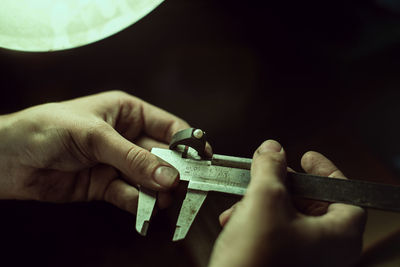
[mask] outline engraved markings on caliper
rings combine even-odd
[[[153,148],[152,153],[174,166],[179,171],[181,180],[189,181],[187,194],[181,208],[178,219],[173,239],[174,241],[179,240],[184,238],[203,203],[208,191],[214,191],[240,195],[244,194],[250,178],[249,171],[245,169],[238,169],[220,166],[211,165],[211,161],[202,160],[184,159],[181,157],[181,153],[165,149]],[[154,207],[156,200],[156,193],[146,189],[140,188],[136,228],[141,235],[146,235],[149,223]]]
[[[171,164],[179,171],[181,180],[189,181],[187,194],[180,211],[173,240],[179,240],[185,237],[194,219],[205,199],[208,191],[214,191],[240,195],[244,194],[250,179],[250,167],[251,159],[237,158],[229,156],[214,155],[218,160],[198,160],[181,158],[182,153],[165,149],[153,148],[152,153]],[[363,181],[337,179],[298,173],[288,172],[286,178],[288,189],[291,194],[301,196],[310,199],[351,204],[366,207],[400,212],[400,186],[380,184]],[[140,192],[139,199],[136,228],[139,233],[145,236],[156,199],[156,192],[142,188]]]

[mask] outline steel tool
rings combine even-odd
[[[174,241],[184,239],[188,231],[203,203],[209,191],[213,191],[239,195],[244,195],[250,179],[250,173],[251,159],[214,154],[211,158],[206,158],[204,153],[205,145],[205,135],[201,130],[191,128],[178,133],[169,146],[179,151],[169,149],[153,148],[151,152],[172,165],[179,171],[181,180],[189,182],[186,195],[179,214],[173,238]],[[364,207],[388,210],[400,212],[400,187],[357,180],[338,179],[299,173],[287,172],[287,188],[291,194],[310,199],[351,204]],[[142,235],[146,235],[149,224],[156,200],[156,192],[140,187],[136,227],[137,231]]]

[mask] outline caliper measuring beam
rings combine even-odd
[[[183,240],[203,203],[209,191],[221,192],[243,196],[250,181],[250,173],[251,159],[214,154],[211,158],[204,158],[204,151],[205,143],[204,134],[201,130],[191,128],[178,133],[171,143],[170,148],[176,149],[177,145],[184,145],[184,151],[177,151],[169,149],[153,148],[150,152],[177,168],[180,175],[180,180],[188,181],[187,193],[181,207],[172,241]],[[400,187],[396,186],[356,180],[350,180],[331,178],[300,173],[288,172],[286,181],[288,190],[291,194],[314,200],[343,203],[366,207],[400,212]],[[144,188],[140,188],[136,221],[136,230],[142,235],[146,235],[156,201],[156,192]],[[201,153],[197,153],[199,149]]]

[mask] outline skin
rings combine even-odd
[[[113,91],[63,102],[40,105],[12,114],[0,116],[0,189],[0,199],[11,199],[65,202],[103,200],[134,214],[137,208],[138,185],[159,191],[158,206],[162,208],[170,203],[169,190],[177,185],[180,176],[174,168],[149,152],[152,147],[165,147],[177,131],[190,127],[187,123],[179,118],[126,93]],[[246,194],[240,202],[220,216],[220,221],[224,228],[216,243],[211,257],[210,266],[335,266],[345,266],[353,264],[360,253],[365,214],[361,208],[348,205],[301,201],[292,202],[284,186],[285,175],[287,170],[284,150],[277,141],[268,140],[255,152],[251,172],[251,181]],[[343,174],[325,157],[315,152],[309,152],[302,157],[302,166],[306,172],[331,177],[344,178]],[[212,155],[211,147],[207,144],[206,153]]]
[[[251,180],[246,194],[241,201],[220,215],[221,225],[225,227],[217,240],[210,261],[210,266],[229,267],[244,266],[248,267],[257,266],[350,266],[354,264],[360,255],[362,243],[362,234],[365,226],[366,216],[362,208],[354,206],[336,203],[330,204],[307,201],[297,204],[303,211],[296,209],[284,186],[284,182],[287,170],[285,153],[280,144],[272,140],[268,140],[262,144],[254,154],[251,170]],[[302,166],[307,173],[338,178],[345,178],[342,172],[330,161],[322,155],[316,152],[307,152],[302,159]]]
[[[137,211],[138,185],[160,191],[158,202],[160,207],[166,207],[171,199],[166,191],[176,185],[179,179],[179,174],[174,168],[149,152],[152,147],[166,147],[174,133],[190,126],[181,119],[124,92],[113,91],[62,102],[40,105],[15,113],[0,117],[0,173],[2,178],[0,182],[0,199],[35,200],[53,202],[63,202],[104,200],[132,213]],[[211,153],[209,145],[206,150]]]

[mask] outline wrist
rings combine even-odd
[[[16,183],[15,182],[14,177],[18,176],[16,172],[19,171],[18,165],[17,154],[15,153],[15,149],[19,144],[14,142],[16,137],[16,131],[14,123],[15,114],[14,114],[1,115],[0,118],[0,184],[0,199],[16,199],[17,197],[15,187]]]

